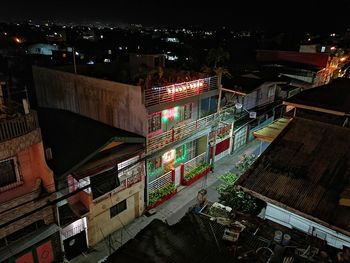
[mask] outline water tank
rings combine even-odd
[[[278,230],[279,231],[275,231],[274,240],[275,242],[280,243],[281,243],[283,234],[282,232]]]

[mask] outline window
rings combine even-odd
[[[126,200],[122,200],[124,201],[120,202],[112,207],[110,209],[110,218],[112,218],[119,214],[125,210],[127,209],[127,205]]]
[[[197,140],[193,140],[195,141],[192,141],[186,144],[187,158],[187,160],[190,160],[196,157],[197,153]]]
[[[161,112],[157,112],[159,113],[153,114],[153,115],[149,117],[148,122],[148,132],[151,133],[160,129],[161,129]]]
[[[176,159],[180,158],[185,154],[185,150],[186,144],[182,145],[176,148]]]
[[[192,103],[190,103],[185,105],[184,104],[183,111],[183,118],[181,119],[186,120],[191,119],[192,115]]]
[[[213,113],[216,112],[217,108],[218,98],[218,96],[213,96],[208,98],[202,99],[201,104],[201,117],[204,117]]]
[[[184,144],[176,148],[175,153],[176,158],[175,163],[178,164],[182,162],[186,161],[186,150],[187,144]]]
[[[95,199],[109,192],[110,192],[119,186],[120,184],[118,176],[118,172],[117,167],[113,167],[115,168],[108,170],[96,175],[90,177],[90,182],[93,199]]]
[[[11,158],[13,159],[10,159],[0,162],[0,188],[8,185],[13,184],[20,181],[15,158]]]
[[[274,96],[275,94],[275,90],[274,86],[270,86],[268,90],[268,96],[269,98]]]
[[[150,168],[151,170],[155,170],[161,167],[162,161],[162,156],[157,156],[159,157],[156,157],[151,160],[150,161]]]
[[[149,176],[149,180],[151,181],[155,180],[155,179],[163,174],[162,160],[162,156],[160,154],[160,156],[153,158],[147,161],[147,172]]]

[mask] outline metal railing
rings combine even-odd
[[[216,76],[206,78],[187,82],[174,84],[169,86],[155,87],[149,88],[144,91],[145,105],[147,107],[164,103],[171,102],[198,95],[199,94],[213,90],[218,89],[218,80]]]
[[[155,191],[153,190],[159,189],[167,185],[172,182],[172,171],[168,172],[151,182],[149,184],[149,188],[148,186],[149,192]]]
[[[39,126],[36,112],[31,110],[29,114],[21,114],[21,115],[10,118],[8,118],[0,119],[0,142],[1,142],[15,138],[26,134],[38,128],[39,128]]]
[[[136,165],[133,166],[121,172],[120,172],[119,176],[120,180],[120,186],[117,187],[114,192],[119,192],[130,187],[135,184],[141,181],[142,181],[142,177],[145,175],[141,165],[136,164]]]
[[[216,113],[207,116],[198,120],[174,128],[161,134],[147,139],[147,154],[152,153],[170,144],[181,140],[192,135],[196,132],[205,128],[213,124],[213,123],[217,117]]]
[[[200,165],[206,161],[206,152],[203,153],[197,156],[189,161],[185,163],[184,164],[184,172],[185,174],[189,172]]]
[[[159,150],[168,145],[186,138],[201,130],[206,128],[212,125],[220,120],[227,119],[231,119],[226,115],[230,115],[233,121],[233,118],[234,112],[231,107],[223,110],[219,113],[215,113],[202,118],[192,122],[179,126],[155,136],[147,138],[147,154],[150,154]],[[219,115],[227,117],[224,118],[219,118]]]

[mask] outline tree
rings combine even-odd
[[[236,169],[238,170],[238,174],[230,172],[226,173],[218,178],[223,182],[217,189],[220,195],[219,202],[224,205],[228,206],[236,210],[244,213],[248,213],[257,214],[260,210],[261,206],[260,202],[256,199],[249,195],[244,192],[237,190],[235,184],[240,175],[242,174],[252,165],[256,158],[252,153],[251,155],[243,155],[240,161],[236,165]]]
[[[225,51],[222,47],[217,47],[219,48],[214,48],[210,49],[207,55],[206,60],[209,66],[214,68],[215,70],[218,66],[219,63],[221,65],[226,62],[230,59],[230,55],[229,52]]]

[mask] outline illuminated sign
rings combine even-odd
[[[166,109],[168,110],[163,110],[162,113],[163,122],[166,122],[170,120],[177,119],[179,114],[178,111],[178,107],[173,107],[175,108]]]
[[[176,84],[171,86],[168,86],[166,89],[168,93],[169,94],[173,94],[181,92],[192,91],[198,90],[198,88],[200,88],[204,86],[204,80],[195,80],[197,81],[188,82],[180,84]]]
[[[165,153],[164,153],[162,157],[163,163],[166,163],[174,160],[175,158],[175,151],[174,149],[169,151]]]

